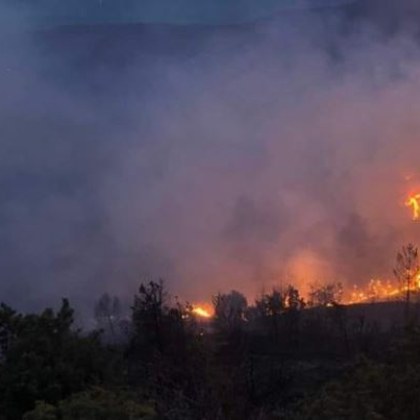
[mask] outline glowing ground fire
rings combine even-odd
[[[414,221],[420,220],[420,194],[416,194],[410,196],[405,203],[406,207],[411,207],[412,211],[412,217]]]
[[[366,285],[362,287],[355,285],[353,286],[352,290],[345,294],[341,303],[344,305],[348,305],[365,304],[383,302],[400,301],[405,299],[407,290],[415,295],[417,300],[420,299],[420,272],[417,272],[410,281],[409,285],[399,284],[391,280],[375,279],[371,279]],[[205,303],[201,305],[193,305],[192,313],[199,318],[205,320],[209,320],[214,317],[214,310],[212,309],[210,304]],[[330,304],[326,306],[332,306]]]
[[[420,294],[420,272],[412,279],[411,283],[408,287],[405,285],[396,285],[392,282],[379,279],[372,279],[365,288],[359,288],[358,286],[354,286],[352,292],[349,297],[345,300],[344,304],[349,305],[361,303],[394,301],[399,300],[404,298],[407,288],[411,293]]]
[[[204,318],[211,318],[212,316],[211,311],[201,306],[194,306],[192,312],[199,317]]]

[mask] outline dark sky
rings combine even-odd
[[[17,19],[23,20],[27,23],[34,26],[48,26],[56,24],[65,24],[103,22],[131,22],[185,24],[228,24],[246,22],[269,17],[285,10],[299,10],[314,9],[326,7],[336,7],[354,0],[205,0],[125,0],[121,1],[109,0],[75,0],[64,2],[58,2],[51,0],[14,2],[2,1],[6,5],[11,5],[10,9]],[[3,14],[2,25],[10,25],[11,21]]]

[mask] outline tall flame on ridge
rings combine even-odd
[[[405,203],[406,206],[412,208],[412,217],[414,221],[420,220],[420,194],[414,194],[409,197]]]

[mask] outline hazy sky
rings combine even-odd
[[[334,10],[314,14],[303,12],[283,15],[248,26],[220,28],[142,26],[125,28],[79,28],[41,32],[19,31],[23,22],[15,20],[14,30],[0,32],[0,160],[0,269],[0,300],[25,308],[48,304],[64,295],[86,304],[103,291],[130,296],[142,278],[163,276],[174,293],[189,299],[206,299],[219,290],[240,289],[250,296],[269,286],[293,281],[304,290],[312,282],[341,280],[349,284],[364,282],[377,275],[389,275],[396,250],[407,241],[416,241],[419,227],[411,222],[404,201],[407,193],[418,186],[420,49],[414,27],[403,22],[390,34],[366,20],[348,20]]]
[[[49,26],[57,24],[70,24],[84,22],[132,22],[155,23],[188,24],[225,24],[245,22],[272,16],[286,10],[302,10],[329,7],[336,7],[340,5],[353,2],[354,0],[213,0],[124,0],[120,1],[112,0],[75,0],[63,2],[57,2],[53,0],[13,2],[2,0],[0,4],[8,5],[9,13],[13,13],[14,19],[4,13],[0,17],[0,23],[4,26],[13,26],[15,19],[23,20],[28,24],[36,27]],[[13,5],[12,9],[9,5]]]

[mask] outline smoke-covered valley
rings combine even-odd
[[[418,186],[420,55],[414,9],[404,1],[397,13],[385,4],[371,2],[369,7],[354,5],[350,8],[284,12],[248,24],[216,26],[160,24],[77,26],[28,31],[24,18],[0,32],[0,134],[1,160],[0,299],[22,308],[40,307],[66,295],[77,305],[89,307],[93,299],[105,291],[129,298],[144,277],[163,277],[172,291],[186,299],[206,300],[219,290],[241,289],[250,297],[275,284],[295,283],[304,292],[311,282],[336,281],[361,284],[374,276],[389,276],[397,248],[409,241],[416,241],[419,225],[413,224],[404,202],[408,193]]]

